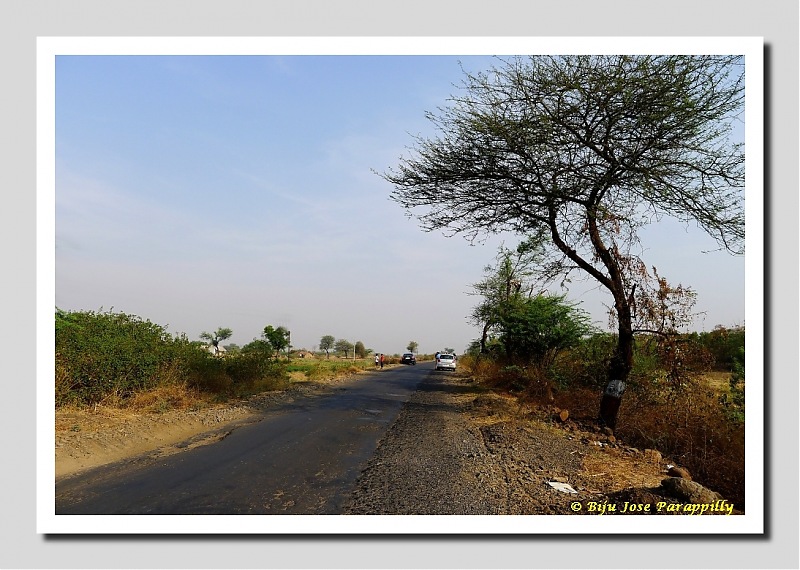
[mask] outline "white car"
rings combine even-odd
[[[435,370],[456,370],[456,359],[455,355],[451,354],[440,354],[436,362]]]

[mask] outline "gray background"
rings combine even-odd
[[[354,1],[124,0],[5,0],[0,4],[2,95],[2,206],[0,227],[5,261],[2,284],[2,336],[3,424],[2,543],[0,567],[175,568],[325,567],[330,568],[438,567],[653,568],[798,568],[798,322],[798,3],[792,0],[763,3],[739,0],[607,1],[409,0],[402,2]],[[388,538],[340,537],[42,537],[35,530],[35,38],[39,36],[182,36],[350,35],[573,36],[763,36],[767,47],[767,257],[768,370],[767,399],[767,537],[555,537],[461,538],[411,537]]]

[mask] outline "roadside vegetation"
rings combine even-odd
[[[230,336],[230,329],[221,329],[214,334],[204,333],[200,336],[210,342],[191,341],[184,335],[170,335],[164,327],[134,315],[107,311],[78,311],[72,312],[57,310],[55,316],[55,407],[140,407],[164,411],[171,408],[190,406],[284,386],[289,381],[284,366],[275,360],[271,347],[257,345],[238,351],[235,358],[221,357],[219,341]]]
[[[631,368],[625,398],[618,411],[619,420],[613,431],[615,435],[634,447],[656,449],[690,471],[695,477],[744,509],[745,327],[716,327],[713,331],[698,333],[679,332],[691,321],[694,296],[688,288],[673,289],[661,280],[649,298],[643,295],[638,299],[646,314],[633,320],[640,324],[634,337]],[[473,285],[474,295],[480,299],[469,318],[483,333],[468,348],[460,363],[481,382],[493,389],[511,393],[524,402],[546,410],[558,410],[574,421],[604,426],[595,404],[607,385],[607,371],[618,345],[617,335],[597,328],[580,308],[563,297],[538,289],[535,270],[536,252],[525,242],[513,251],[501,246],[494,264],[486,267],[484,279]]]
[[[724,328],[720,326],[709,332],[676,335],[668,340],[637,334],[632,371],[614,434],[629,445],[643,449],[656,449],[689,471],[696,480],[717,491],[743,509],[745,504],[744,487],[745,448],[744,351],[745,327]],[[488,345],[482,352],[478,340],[472,344],[459,363],[482,383],[492,389],[512,394],[520,400],[547,412],[555,410],[566,413],[570,420],[595,426],[598,421],[596,402],[606,383],[605,372],[614,350],[616,339],[613,333],[598,332],[585,336],[563,348],[552,344],[549,358],[544,360],[507,352],[501,328],[499,336],[489,336]],[[675,347],[679,347],[680,357],[674,357]],[[560,421],[558,415],[548,414],[555,421]]]
[[[290,348],[290,332],[283,327],[266,326],[261,337],[241,347],[221,344],[233,334],[231,329],[222,326],[212,333],[202,332],[198,341],[191,340],[183,334],[172,335],[162,326],[134,315],[110,311],[65,311],[56,309],[55,315],[55,408],[120,408],[160,412],[175,409],[209,405],[266,391],[284,389],[293,382],[322,381],[375,368],[370,350],[360,341],[352,344],[345,340],[336,341],[330,334],[322,338],[321,352]],[[384,365],[399,364],[400,354],[386,355]],[[339,354],[328,352],[335,345],[342,349]],[[430,355],[419,355],[419,360],[432,359]]]

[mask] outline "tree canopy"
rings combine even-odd
[[[519,243],[515,251],[510,250],[504,246],[500,247],[495,266],[487,266],[484,270],[486,275],[483,280],[473,285],[475,294],[481,296],[482,300],[473,310],[468,320],[482,329],[479,345],[479,352],[485,352],[489,333],[499,324],[499,309],[502,304],[523,293],[529,296],[533,294],[535,286],[533,282],[536,272],[534,267],[539,257],[539,249],[527,242]]]
[[[354,344],[347,340],[348,339],[337,339],[334,344],[334,349],[338,352],[342,352],[344,357],[347,357],[350,352],[354,349]]]
[[[542,248],[536,267],[541,281],[565,281],[575,269],[597,281],[612,296],[619,337],[617,352],[609,367],[609,379],[625,380],[631,370],[636,288],[650,276],[640,258],[639,229],[669,216],[701,226],[723,249],[736,254],[744,252],[744,146],[734,135],[744,105],[744,59],[737,55],[604,55],[546,56],[499,59],[497,66],[483,73],[466,73],[460,90],[446,106],[426,115],[438,131],[432,138],[417,137],[411,154],[381,176],[395,186],[391,198],[411,213],[414,209],[423,229],[476,239],[487,234],[511,231]]]
[[[219,343],[231,337],[233,333],[231,329],[226,327],[220,327],[212,333],[204,331],[199,335],[200,338],[209,342],[214,348],[214,353],[219,354]]]
[[[594,252],[600,238],[607,246],[631,235],[642,225],[670,215],[686,221],[696,221],[727,250],[742,251],[744,234],[743,200],[744,166],[743,145],[731,141],[731,131],[743,108],[743,63],[738,56],[536,56],[510,59],[488,73],[467,74],[460,94],[451,98],[451,106],[426,114],[441,134],[431,139],[418,138],[414,158],[401,159],[400,167],[383,175],[397,187],[391,197],[405,208],[429,207],[419,218],[424,229],[442,229],[475,237],[483,232],[514,231],[524,235],[545,231],[562,254],[598,277],[607,269],[577,255],[583,246]]]
[[[276,357],[282,350],[290,349],[290,333],[285,327],[279,326],[276,328],[271,325],[267,325],[264,329],[262,335],[264,339],[271,347]]]
[[[560,351],[574,346],[585,336],[593,331],[588,314],[576,306],[568,303],[562,295],[539,295],[528,297],[518,295],[502,302],[498,308],[497,325],[501,342],[507,355],[524,363],[534,363],[544,368],[550,365]]]
[[[327,358],[329,355],[329,351],[334,347],[335,339],[334,335],[323,335],[320,340],[319,349],[325,352]]]

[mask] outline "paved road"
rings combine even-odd
[[[82,475],[58,481],[56,485],[56,514],[338,514],[354,487],[355,481],[382,437],[419,384],[433,372],[431,362],[387,369],[340,384],[327,394],[307,396],[265,414],[260,421],[240,426],[220,441],[156,460],[143,458],[98,468]]]

